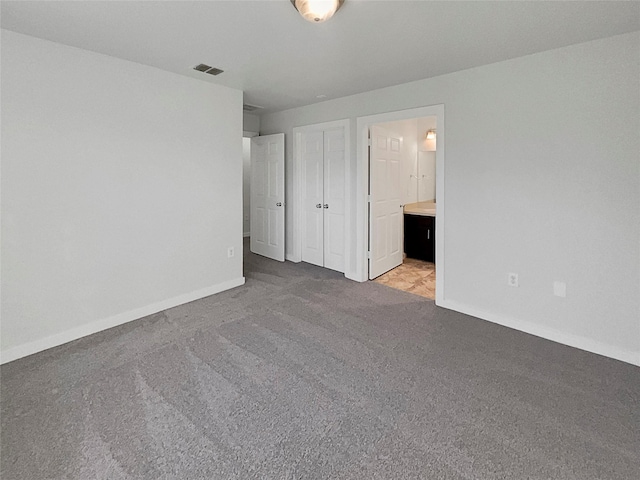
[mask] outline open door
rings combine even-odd
[[[370,132],[370,204],[369,233],[370,245],[369,268],[369,278],[373,279],[400,265],[403,259],[403,209],[401,205],[401,193],[400,176],[402,137],[380,126],[373,125]]]
[[[285,212],[284,207],[285,201],[284,188],[284,133],[255,137],[251,138],[251,212],[250,216],[251,224],[250,249],[253,253],[259,254],[280,261],[285,261]]]

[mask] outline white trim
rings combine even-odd
[[[258,132],[247,131],[243,131],[243,138],[252,138],[260,135],[259,134]],[[250,237],[250,232],[243,232],[243,238]],[[243,174],[244,176],[244,171]],[[244,211],[243,214],[244,216]]]
[[[444,243],[445,225],[445,128],[445,109],[443,104],[439,104],[360,117],[356,119],[357,128],[356,133],[357,156],[356,171],[356,235],[355,244],[356,259],[354,276],[349,278],[358,281],[363,282],[368,280],[368,262],[366,256],[368,249],[369,220],[368,215],[368,188],[369,182],[368,159],[368,132],[371,126],[375,124],[432,116],[437,117],[436,182],[436,202],[437,206],[436,227],[436,265],[438,265],[438,274],[436,278],[436,305],[442,306],[445,297],[444,280],[446,271],[445,264],[445,247]]]
[[[0,365],[2,364],[64,344],[77,339],[135,320],[187,303],[243,285],[245,281],[244,276],[202,289],[149,305],[101,319],[37,340],[9,348],[1,353]]]
[[[286,254],[285,257],[286,260],[289,261],[296,263],[298,263],[302,261],[298,259],[297,259],[292,255],[290,254]]]
[[[302,240],[301,230],[302,226],[302,191],[300,187],[303,181],[302,176],[301,159],[302,155],[300,138],[302,134],[313,131],[343,128],[345,137],[345,188],[349,188],[351,184],[350,170],[351,156],[351,126],[349,118],[334,121],[302,126],[294,127],[292,131],[293,135],[293,202],[292,209],[293,225],[291,226],[293,251],[286,258],[293,262],[301,262]],[[348,271],[351,258],[350,247],[352,243],[350,229],[348,223],[354,208],[350,200],[351,196],[347,190],[345,205],[345,277],[350,278]]]
[[[452,310],[484,320],[565,345],[593,353],[625,362],[633,365],[640,366],[640,352],[636,352],[600,342],[592,339],[560,331],[552,328],[546,327],[530,322],[508,318],[449,300],[445,300],[440,306],[444,308]]]

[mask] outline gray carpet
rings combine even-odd
[[[3,366],[1,370],[1,479],[482,479],[633,479],[640,473],[640,369],[435,307],[429,300],[373,283],[358,284],[330,271],[304,264],[280,263],[247,254],[245,286],[160,313]]]

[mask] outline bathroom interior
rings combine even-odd
[[[379,283],[435,300],[435,282],[436,276],[435,253],[436,183],[436,149],[437,133],[435,116],[431,116],[380,124],[381,126],[395,133],[402,138],[400,175],[401,183],[401,202],[404,207],[403,224],[404,253],[402,264],[375,279]]]

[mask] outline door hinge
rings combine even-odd
[[[368,138],[368,146],[371,146],[372,145],[372,141],[371,138]]]
[[[371,257],[371,251],[367,251],[367,259],[370,259]]]
[[[372,199],[371,196],[372,195],[367,195],[367,202],[368,202],[370,203]]]

